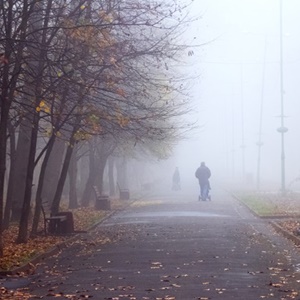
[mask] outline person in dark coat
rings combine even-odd
[[[209,168],[205,165],[205,162],[201,162],[201,163],[200,167],[196,170],[195,175],[199,182],[200,188],[200,195],[198,199],[200,202],[200,200],[205,201],[208,199],[211,200],[210,196],[209,195],[210,186],[209,179],[211,176],[211,172]]]
[[[180,184],[180,176],[178,167],[176,167],[172,178],[172,190],[179,190],[181,189]]]

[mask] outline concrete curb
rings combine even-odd
[[[31,260],[24,264],[18,267],[5,271],[0,271],[0,276],[16,275],[22,272],[24,272],[28,271],[34,267],[34,264],[36,264],[58,253],[62,250],[68,247],[68,244],[77,239],[82,233],[76,233],[76,234],[69,238],[65,241],[61,243],[56,245],[52,248],[45,252],[37,255],[32,258]],[[100,220],[87,229],[86,233],[91,231],[93,230],[103,222],[119,211],[125,209],[137,200],[132,200],[126,205],[121,209],[115,210],[114,210],[106,215]]]
[[[281,234],[286,238],[290,240],[296,244],[294,245],[300,246],[300,238],[289,232],[282,227],[275,221],[269,221],[269,222],[276,231],[277,232]],[[290,219],[288,220],[292,219],[299,218],[299,216],[286,216],[282,215],[272,216],[262,216],[253,211],[248,205],[241,201],[240,200],[236,195],[232,194],[231,194],[238,202],[246,208],[255,216],[262,219]]]
[[[273,221],[270,222],[270,223],[277,232],[281,234],[286,238],[292,241],[298,246],[300,246],[300,238],[291,233],[287,231],[283,228],[277,223]]]
[[[232,197],[240,203],[240,205],[241,205],[247,209],[249,209],[247,210],[251,213],[256,217],[261,218],[261,216],[259,215],[254,211],[245,203],[240,200],[239,197],[234,194],[230,192],[229,192]]]

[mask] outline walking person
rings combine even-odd
[[[175,190],[176,191],[181,189],[180,184],[180,176],[178,167],[176,167],[172,178],[172,190]]]
[[[198,200],[206,201],[207,199],[211,200],[211,198],[209,194],[210,186],[209,179],[211,176],[211,172],[209,168],[205,165],[205,162],[201,162],[201,163],[200,167],[196,170],[195,174],[196,178],[198,178],[200,189],[200,194],[198,198]]]

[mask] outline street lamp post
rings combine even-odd
[[[260,190],[260,176],[261,156],[261,147],[263,146],[262,137],[262,128],[263,110],[264,90],[265,75],[266,55],[267,41],[267,37],[265,36],[264,50],[263,63],[262,81],[261,96],[260,109],[259,128],[259,138],[257,143],[256,144],[258,147],[257,167],[257,171],[256,186],[257,190]]]
[[[285,181],[285,154],[284,139],[284,135],[288,130],[284,125],[284,99],[283,78],[283,43],[282,38],[283,40],[282,23],[282,0],[278,0],[280,1],[280,76],[281,106],[281,113],[280,117],[281,121],[281,125],[277,130],[281,135],[281,192],[284,193],[286,192]]]
[[[244,104],[243,85],[243,62],[241,65],[241,138],[242,144],[240,145],[242,153],[242,181],[245,182],[245,150],[246,146],[245,144],[244,125]]]

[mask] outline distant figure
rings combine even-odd
[[[211,172],[209,168],[205,165],[205,162],[201,162],[201,163],[200,167],[196,170],[195,175],[199,182],[200,188],[200,194],[198,200],[206,201],[207,199],[211,200],[211,198],[209,194],[210,186],[209,179],[211,176]]]
[[[176,191],[181,189],[180,184],[180,176],[179,172],[178,167],[176,167],[172,178],[172,190],[175,190]]]

